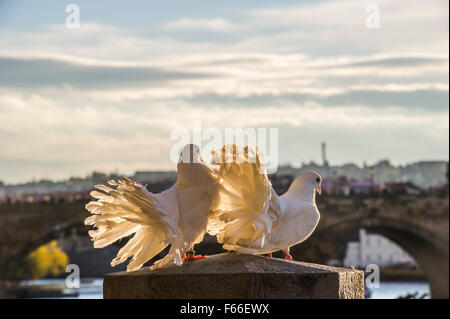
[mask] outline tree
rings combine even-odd
[[[26,256],[19,265],[13,272],[12,277],[17,280],[30,279],[38,279],[43,278],[49,275],[53,277],[65,272],[66,267],[69,263],[69,259],[67,255],[58,245],[56,240],[53,241],[41,246]]]

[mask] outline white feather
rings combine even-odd
[[[125,178],[119,181],[111,180],[107,183],[113,187],[102,185],[96,185],[97,190],[91,191],[91,196],[97,199],[87,204],[86,208],[92,215],[85,219],[85,224],[94,226],[94,230],[88,231],[96,248],[101,248],[111,244],[122,238],[133,236],[119,251],[116,258],[112,260],[111,265],[115,266],[131,258],[127,268],[128,271],[136,270],[163,250],[167,245],[171,245],[168,255],[154,265],[153,269],[173,264],[179,265],[183,263],[181,256],[191,247],[202,240],[205,233],[211,206],[217,195],[217,188],[216,175],[212,169],[198,161],[194,163],[180,162],[177,167],[178,171],[177,183],[169,189],[159,194],[154,194],[148,191],[145,186]]]
[[[311,235],[318,223],[320,215],[315,203],[315,190],[320,184],[321,178],[317,173],[313,172],[306,173],[296,179],[287,193],[280,197],[276,194],[271,185],[264,168],[264,159],[257,149],[241,148],[234,145],[227,145],[213,152],[213,165],[218,172],[222,187],[219,191],[219,199],[209,222],[209,233],[217,236],[218,241],[224,244],[222,248],[248,254],[262,254],[288,248],[307,239]]]

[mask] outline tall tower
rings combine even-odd
[[[328,166],[328,162],[326,156],[326,144],[327,143],[323,142],[321,143],[322,157],[323,166]]]
[[[328,161],[326,157],[326,143],[324,142],[321,143],[322,159],[323,165],[325,174],[326,175],[322,177],[329,177],[329,165]]]

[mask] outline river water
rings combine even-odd
[[[370,299],[395,299],[400,296],[404,296],[408,294],[413,294],[417,292],[419,297],[420,296],[426,293],[428,295],[428,299],[430,294],[429,284],[425,282],[381,282],[379,288],[373,288],[369,289],[371,293]]]
[[[69,289],[65,288],[65,279],[49,279],[30,281],[24,281],[20,284],[24,287],[35,290],[52,288],[57,289],[64,294],[63,296],[53,297],[52,298],[64,299],[68,298],[85,299],[101,299],[103,296],[102,290],[103,278],[86,278],[81,280],[80,288],[76,289]],[[425,282],[381,282],[379,288],[370,288],[370,299],[393,299],[409,294],[417,293],[420,295],[427,293],[429,297],[429,285]]]

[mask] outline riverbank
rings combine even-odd
[[[80,288],[67,288],[65,279],[52,279],[28,280],[17,282],[9,282],[6,287],[5,298],[9,298],[16,299],[14,298],[35,299],[35,298],[42,299],[103,299],[103,278],[82,278],[80,282]]]
[[[425,294],[427,299],[430,298],[430,289],[428,283],[424,282],[394,282],[396,281],[389,282],[385,282],[381,281],[378,288],[370,288],[370,299],[399,299],[400,297],[404,297],[408,295],[414,295],[421,296]]]

